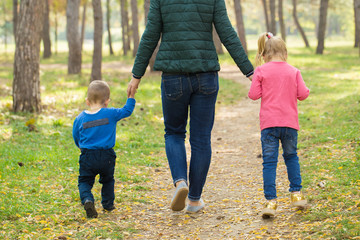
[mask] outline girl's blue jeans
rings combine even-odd
[[[162,104],[165,130],[165,145],[168,161],[174,184],[179,181],[183,180],[187,182],[189,176],[189,191],[188,198],[194,202],[200,199],[207,175],[211,160],[211,132],[213,127],[215,111],[215,106],[219,87],[218,80],[218,72],[207,72],[205,73],[183,74],[171,74],[163,73],[161,85]],[[186,130],[188,115],[190,116],[189,124],[191,152],[189,171],[189,175],[187,173],[187,162],[185,144]]]
[[[276,189],[276,171],[278,160],[279,141],[281,143],[283,150],[283,156],[287,170],[288,176],[290,183],[290,192],[296,191],[300,191],[302,187],[301,184],[302,181],[301,178],[299,160],[297,153],[297,138],[298,134],[296,129],[285,127],[273,127],[261,130],[261,137],[263,160],[263,172],[264,190],[265,198],[268,200],[275,199],[277,198]]]

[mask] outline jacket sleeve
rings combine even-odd
[[[162,25],[161,15],[160,10],[159,0],[151,0],[150,7],[147,20],[147,24],[139,45],[132,71],[133,74],[139,77],[143,76],[149,63],[149,61],[159,41],[161,33]]]
[[[77,147],[80,148],[79,143],[79,134],[78,119],[75,119],[73,124],[73,128],[72,133],[74,141]]]
[[[297,83],[297,99],[301,101],[306,99],[309,96],[310,90],[307,88],[303,79],[300,71],[297,71],[297,77],[296,75]]]
[[[123,108],[117,109],[116,120],[118,121],[124,118],[129,117],[132,113],[135,107],[135,104],[136,102],[134,98],[128,98],[126,103]]]
[[[254,69],[246,54],[238,37],[237,34],[231,24],[227,14],[226,6],[224,0],[215,0],[214,20],[214,25],[219,36],[221,41],[224,45],[239,68],[244,75],[249,76],[252,74]]]
[[[253,76],[251,86],[248,95],[249,98],[253,100],[256,100],[262,97],[262,83],[261,85],[262,79],[260,71],[260,68],[258,67],[255,71]]]

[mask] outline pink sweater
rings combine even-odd
[[[299,130],[299,126],[297,104],[297,99],[304,100],[309,96],[309,90],[306,86],[302,78],[300,71],[286,62],[268,62],[256,68],[253,77],[251,86],[248,94],[249,98],[256,100],[261,98],[260,119],[260,126],[261,130],[271,127],[290,127]]]

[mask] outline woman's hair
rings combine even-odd
[[[88,88],[87,94],[87,98],[90,103],[95,103],[104,104],[110,97],[110,90],[109,86],[105,81],[99,80],[95,80],[91,82]]]
[[[259,66],[263,64],[263,60],[265,60],[265,62],[269,62],[274,56],[278,57],[284,61],[288,60],[287,59],[287,50],[285,42],[279,37],[275,36],[274,37],[272,33],[269,32],[261,34],[258,40],[258,50],[256,56],[255,62],[256,66]]]

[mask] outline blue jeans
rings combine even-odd
[[[116,155],[113,149],[102,150],[102,149],[97,150],[95,149],[82,149],[79,162],[80,167],[79,169],[78,186],[80,195],[81,203],[84,204],[86,200],[90,200],[94,202],[94,198],[91,192],[95,179],[96,175],[99,174],[100,176],[99,182],[102,184],[101,194],[102,198],[101,202],[104,209],[109,209],[113,206],[115,197],[114,190],[114,171],[115,165]]]
[[[188,198],[193,201],[199,200],[205,183],[211,160],[211,132],[213,127],[215,112],[215,105],[219,88],[217,72],[207,72],[205,73],[183,74],[171,74],[163,73],[161,85],[162,103],[165,128],[165,145],[168,161],[174,184],[179,181],[183,180],[187,183],[187,162],[185,145],[186,129],[188,116],[190,111],[190,134],[191,156],[189,170],[189,191]]]
[[[261,130],[261,137],[263,160],[263,172],[264,190],[265,198],[268,200],[275,199],[277,198],[276,191],[276,171],[278,159],[279,140],[281,142],[283,150],[283,156],[287,170],[290,187],[289,192],[300,191],[302,187],[301,184],[302,180],[301,179],[300,170],[299,159],[297,155],[297,138],[298,134],[296,129],[285,127],[273,127]]]

